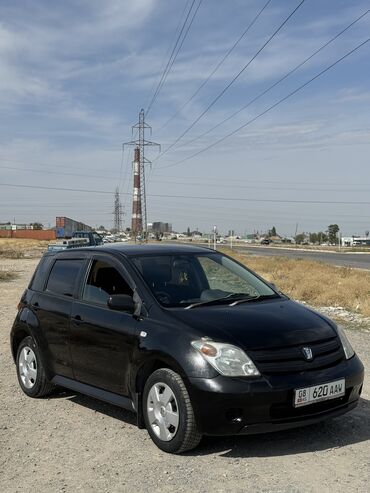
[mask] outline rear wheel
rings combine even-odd
[[[42,397],[49,394],[56,387],[47,380],[41,359],[39,350],[31,336],[29,336],[23,339],[18,348],[16,361],[18,381],[24,393],[31,397]]]
[[[156,371],[149,377],[144,387],[143,400],[143,407],[145,424],[149,434],[156,445],[161,449],[170,453],[180,453],[195,448],[199,443],[201,439],[201,435],[198,431],[190,398],[185,385],[181,377],[175,371],[165,368]]]

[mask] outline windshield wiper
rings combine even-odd
[[[235,306],[239,304],[251,301],[267,299],[276,298],[280,296],[277,294],[273,294],[271,295],[259,295],[252,297],[248,297],[240,299],[237,300],[232,302],[229,306]]]
[[[241,296],[245,296],[245,293],[231,293],[226,296],[209,300],[193,303],[184,308],[185,309],[191,309],[200,306],[209,306],[221,302],[227,301],[233,298],[238,298],[237,302],[238,301],[251,299],[247,294],[248,298],[244,298],[241,300],[240,299]]]

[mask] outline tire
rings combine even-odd
[[[165,368],[156,371],[150,375],[145,384],[143,395],[143,412],[145,424],[148,432],[154,443],[163,451],[177,454],[195,448],[199,443],[202,437],[197,428],[193,409],[187,389],[181,377],[175,371]]]
[[[22,340],[18,348],[16,360],[17,375],[19,384],[24,393],[30,397],[36,398],[43,397],[49,394],[54,390],[55,386],[47,380],[45,372],[40,355],[39,349],[30,335]]]

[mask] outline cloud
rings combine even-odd
[[[342,103],[340,102],[349,103],[357,102],[359,103],[366,102],[370,102],[370,91],[365,90],[358,88],[347,88],[339,91],[337,95],[334,99],[335,103]]]
[[[44,184],[74,182],[83,188],[84,178],[51,175],[53,170],[81,168],[92,188],[113,188],[117,180],[101,182],[89,176],[101,173],[119,175],[121,159],[121,142],[130,139],[130,125],[136,122],[138,109],[148,101],[165,65],[180,15],[179,3],[168,0],[67,0],[51,4],[46,0],[28,0],[21,5],[17,2],[3,2],[1,9],[0,34],[0,111],[3,117],[0,123],[0,157],[21,161],[25,167],[44,163],[51,174],[42,178]],[[288,179],[292,170],[291,161],[299,160],[300,166],[295,166],[296,181],[311,172],[310,156],[314,154],[318,181],[327,165],[317,149],[329,149],[340,164],[334,170],[347,180],[344,154],[360,172],[356,173],[368,179],[366,146],[369,141],[369,118],[366,111],[358,111],[369,102],[367,52],[363,49],[347,66],[324,78],[221,145],[189,162],[181,170],[194,178],[202,170],[212,170],[212,176],[223,182],[231,171],[227,153],[235,151],[234,172],[251,180],[279,172],[279,180]],[[159,132],[161,126],[199,86],[240,34],[262,4],[259,0],[224,2],[206,0],[202,5],[177,60],[149,117],[149,123],[153,125],[153,140],[170,143],[195,119],[259,48],[296,2],[273,2],[226,62],[197,96],[169,125]],[[309,55],[359,14],[364,5],[349,6],[344,2],[310,0],[300,11],[184,140],[188,140],[211,127],[250,100]],[[165,155],[166,164],[190,154],[244,123],[358,43],[368,30],[370,19],[366,19],[268,95],[202,140]],[[8,193],[9,202],[28,204],[28,197],[50,203],[55,194],[27,193],[16,195],[14,189]],[[43,173],[22,173],[26,182],[37,183]],[[112,209],[112,204],[99,204],[107,215]],[[71,195],[77,205],[87,201]],[[244,166],[253,162],[263,166]],[[163,218],[176,222],[176,213],[173,218]]]

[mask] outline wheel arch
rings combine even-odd
[[[29,336],[33,337],[34,341],[35,340],[34,336],[31,330],[27,324],[20,324],[22,325],[17,325],[14,329],[13,327],[11,342],[11,351],[14,363],[15,361],[16,363],[17,354],[19,346],[24,339]]]
[[[140,365],[135,375],[133,389],[135,406],[137,413],[137,424],[139,428],[145,428],[143,416],[143,408],[142,397],[145,383],[149,376],[155,371],[161,368],[167,368],[177,372],[183,379],[187,386],[187,379],[186,374],[182,367],[171,357],[163,353],[156,353]]]
[[[37,347],[39,348],[40,356],[42,362],[48,379],[51,379],[53,375],[52,374],[47,363],[48,359],[45,353],[46,346],[37,328],[33,326],[35,316],[29,310],[27,314],[23,314],[22,318],[17,320],[12,329],[11,334],[11,351],[14,363],[16,363],[17,354],[19,346],[24,338],[29,336],[32,337]],[[28,323],[31,321],[32,323]]]

